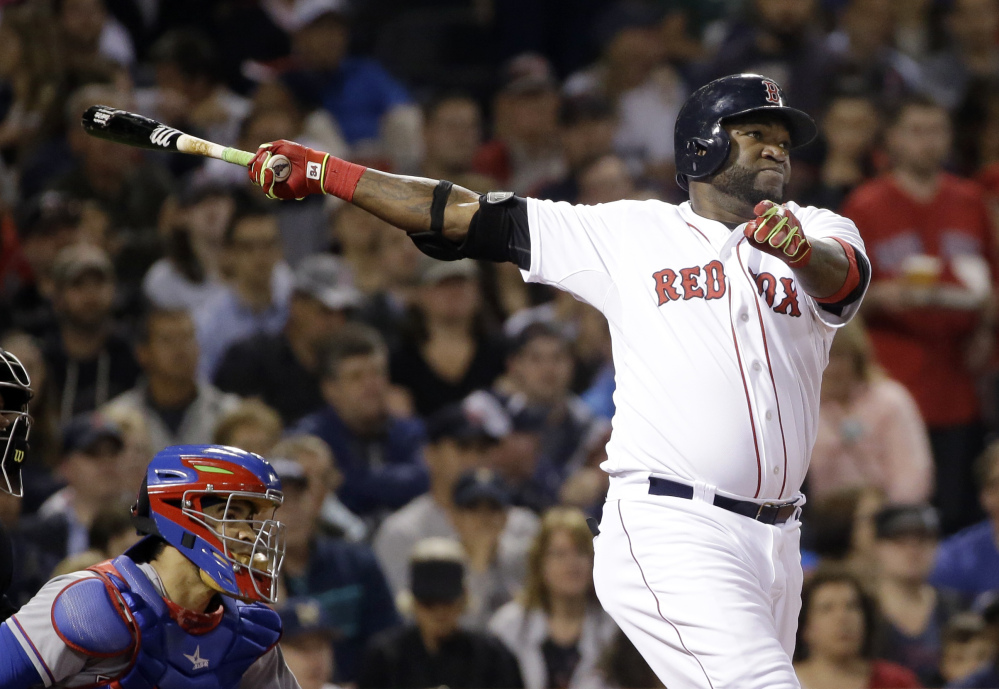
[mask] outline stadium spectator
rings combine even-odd
[[[237,342],[228,349],[216,372],[214,381],[221,389],[247,397],[258,397],[280,413],[285,424],[289,425],[324,406],[318,378],[323,347],[333,335],[345,325],[351,311],[361,304],[361,294],[354,288],[351,274],[341,260],[333,256],[319,254],[304,259],[296,269],[288,319],[281,331],[275,334],[260,333]]]
[[[822,130],[826,151],[813,186],[805,190],[801,197],[801,205],[811,205],[837,211],[850,192],[874,174],[873,153],[879,131],[879,113],[873,100],[865,95],[843,94],[833,98],[826,110],[822,122]]]
[[[460,623],[466,602],[464,555],[459,544],[449,539],[425,539],[417,544],[410,558],[409,577],[414,622],[385,632],[373,640],[365,657],[358,682],[359,689],[419,689],[425,687],[447,686],[453,689],[519,689],[523,684],[516,660],[498,639],[487,633],[465,630]]]
[[[57,255],[52,268],[52,300],[58,323],[57,329],[49,334],[42,348],[55,392],[60,423],[65,423],[76,414],[93,410],[134,385],[140,371],[128,340],[118,332],[112,313],[116,282],[111,261],[105,252],[92,246],[77,244],[64,249]]]
[[[931,582],[938,586],[953,588],[972,598],[987,591],[999,589],[999,444],[993,442],[975,462],[975,476],[979,489],[979,500],[987,515],[986,519],[944,540],[941,544]]]
[[[332,684],[335,669],[337,665],[333,648],[333,639],[337,631],[335,625],[328,618],[319,598],[298,597],[290,600],[283,600],[277,609],[282,621],[281,649],[286,663],[302,689],[336,689],[337,685]]]
[[[73,418],[63,429],[63,451],[57,473],[66,485],[47,499],[38,510],[37,520],[27,527],[40,546],[59,560],[67,556],[78,554],[90,548],[89,531],[96,516],[103,507],[126,496],[135,487],[124,485],[124,477],[119,470],[124,445],[120,430],[100,414],[88,413]]]
[[[984,620],[978,614],[967,612],[954,615],[948,621],[942,632],[942,647],[939,671],[937,678],[930,686],[960,686],[961,682],[968,680],[987,670],[991,660],[997,656],[996,645],[990,637]],[[993,677],[990,684],[980,684],[980,686],[999,686],[999,677]]]
[[[427,423],[428,442],[424,454],[430,478],[430,490],[385,519],[374,538],[374,547],[392,588],[397,594],[406,589],[408,558],[417,543],[426,538],[461,539],[456,518],[455,497],[459,479],[489,465],[491,452],[510,424],[503,410],[494,400],[492,404],[481,405],[471,402],[445,407],[431,416]],[[495,542],[486,543],[476,554],[484,554],[487,567],[479,563],[481,585],[469,586],[474,591],[485,590],[491,581],[496,581],[506,588],[522,580],[526,571],[527,550],[538,528],[538,517],[524,507],[504,507],[505,522]],[[475,495],[477,488],[472,481],[462,498]]]
[[[134,62],[135,55],[130,36],[118,22],[108,14],[105,0],[61,0],[54,4],[58,33],[58,43],[54,46],[59,52],[65,78],[77,85],[118,76]]]
[[[146,418],[140,410],[129,407],[103,408],[100,413],[112,423],[117,425],[122,435],[124,445],[119,465],[123,483],[127,486],[139,486],[146,475],[146,469],[154,454],[152,449],[149,428]]]
[[[876,487],[859,488],[853,487],[838,490],[818,500],[803,511],[802,520],[803,566],[808,570],[819,564],[834,564],[848,569],[865,581],[874,581],[878,572],[874,553],[875,539],[874,515],[885,505],[884,493]]]
[[[49,171],[46,186],[60,191],[81,202],[88,213],[92,232],[101,232],[107,236],[106,241],[116,246],[115,257],[120,279],[139,284],[144,272],[158,256],[158,239],[156,232],[161,207],[173,189],[175,183],[165,168],[143,158],[140,150],[88,135],[79,124],[82,114],[89,106],[98,103],[134,111],[135,106],[130,96],[105,85],[88,84],[72,94],[66,107],[66,130],[70,153],[67,167],[62,167],[59,160],[40,161]]]
[[[736,73],[760,73],[780,83],[795,106],[807,112],[818,114],[823,106],[825,93],[832,70],[832,58],[815,20],[818,3],[814,0],[799,0],[795,2],[780,0],[752,0],[747,6],[745,18],[731,23],[724,39],[716,53],[699,76],[699,85],[725,75]]]
[[[881,102],[890,106],[910,94],[922,91],[923,73],[918,63],[895,48],[892,44],[895,27],[896,5],[892,0],[848,0],[840,15],[839,27],[825,38],[825,47],[832,65],[821,75],[825,80],[819,87],[836,92],[861,94],[879,98]]]
[[[56,257],[61,250],[79,241],[81,237],[80,225],[82,213],[81,204],[60,192],[50,191],[40,193],[25,201],[19,206],[15,215],[21,254],[28,270],[4,281],[3,308],[10,313],[6,320],[13,326],[38,337],[44,336],[55,326],[55,318],[50,300],[51,286],[51,270]]]
[[[844,570],[824,569],[816,572],[805,582],[802,592],[802,604],[794,653],[794,667],[803,689],[820,689],[824,687],[865,687],[869,689],[896,689],[917,688],[921,686],[915,674],[903,666],[871,657],[876,623],[876,607],[857,578]]]
[[[597,687],[600,681],[615,689],[664,689],[664,686],[632,643],[624,633],[617,629],[598,664],[599,676],[591,686]]]
[[[999,48],[996,44],[995,35],[999,28],[999,7],[994,0],[956,0],[949,5],[941,23],[946,33],[946,44],[943,49],[930,56],[923,65],[926,90],[939,103],[951,111],[956,110],[968,96],[978,90],[987,88],[994,79],[999,62]]]
[[[51,573],[52,577],[64,575],[84,569],[122,554],[125,550],[139,540],[130,517],[130,503],[125,501],[115,501],[105,505],[97,512],[88,531],[89,541],[88,549],[75,555],[70,555],[57,564]]]
[[[554,508],[545,514],[529,555],[527,576],[520,597],[501,608],[490,622],[489,629],[500,638],[517,657],[526,689],[584,687],[617,632],[617,627],[597,602],[592,580],[593,556],[593,537],[582,512],[572,508]]]
[[[489,177],[477,173],[472,169],[477,150],[482,143],[482,115],[480,106],[471,96],[459,93],[449,93],[436,98],[424,107],[423,145],[424,151],[420,174],[431,179],[446,179],[460,186],[484,193],[496,187],[497,183]]]
[[[219,418],[212,439],[212,444],[232,446],[267,457],[281,438],[283,430],[280,416],[276,411],[257,399],[251,399],[243,401],[230,411]]]
[[[530,480],[531,486],[522,489],[531,495],[532,504],[547,507],[557,503],[562,484],[573,471],[584,466],[594,443],[605,435],[610,424],[592,413],[587,405],[570,390],[573,371],[571,344],[563,331],[552,325],[541,322],[528,325],[511,343],[507,359],[507,371],[499,388],[508,408],[517,409],[530,409],[544,420],[539,430],[540,440],[534,472]]]
[[[417,162],[420,139],[420,112],[411,102],[407,89],[398,82],[374,59],[347,55],[350,32],[349,19],[344,2],[308,2],[297,18],[298,27],[293,34],[293,68],[282,75],[282,79],[300,102],[322,106],[333,116],[354,154],[389,158],[398,170],[411,171]]]
[[[377,258],[380,277],[378,289],[368,293],[358,315],[360,320],[378,329],[391,351],[400,349],[408,308],[418,287],[417,280],[424,256],[406,234],[393,228],[381,233]],[[348,204],[344,209],[354,207]]]
[[[480,147],[475,157],[474,170],[495,180],[503,187],[524,194],[546,180],[559,177],[564,172],[564,164],[558,143],[557,128],[560,99],[556,80],[550,64],[542,55],[526,53],[512,59],[504,65],[502,72],[502,85],[495,96],[493,104],[494,128],[492,139]]]
[[[182,444],[209,444],[220,418],[237,407],[240,402],[238,396],[222,392],[214,386],[197,378],[199,352],[193,320],[187,310],[170,310],[153,308],[142,319],[135,355],[145,375],[135,387],[117,396],[106,405],[110,408],[129,408],[139,410],[146,422],[152,453],[158,452],[168,446]]]
[[[948,534],[978,518],[971,466],[982,447],[981,411],[976,390],[976,377],[988,362],[993,341],[987,315],[992,292],[991,258],[992,240],[988,213],[981,189],[942,170],[953,140],[946,110],[926,99],[912,97],[898,106],[888,122],[887,145],[892,165],[890,173],[857,188],[844,204],[843,214],[855,221],[864,237],[871,262],[872,282],[864,304],[875,354],[890,375],[906,386],[915,398],[927,426],[936,467],[934,504],[939,508],[944,532]]]
[[[355,682],[364,647],[374,635],[401,623],[391,593],[370,546],[324,535],[319,531],[321,514],[327,486],[313,481],[316,471],[308,472],[297,458],[302,449],[287,444],[282,448],[284,456],[272,455],[271,463],[282,482],[285,500],[280,509],[281,519],[286,526],[287,549],[281,575],[282,599],[294,606],[300,599],[313,600],[319,605],[322,615],[333,630],[333,652],[336,658],[336,677],[338,682]],[[305,448],[303,460],[308,463],[317,459]]]
[[[356,285],[366,299],[383,287],[383,269],[380,262],[380,246],[386,234],[399,232],[373,215],[351,204],[342,204],[335,214],[332,223],[332,238],[336,251],[348,266],[356,280]]]
[[[194,314],[201,356],[199,370],[203,378],[211,379],[228,348],[237,341],[258,333],[277,333],[284,327],[288,314],[288,304],[292,289],[293,276],[290,269],[281,259],[279,230],[276,217],[259,204],[247,204],[236,209],[223,234],[223,245],[231,270],[232,280],[225,290],[199,306]]]
[[[579,197],[579,185],[578,176],[582,168],[596,158],[612,153],[614,149],[614,136],[617,126],[616,116],[612,104],[605,98],[585,93],[563,99],[559,112],[559,132],[567,170],[559,178],[548,180],[531,194],[537,198],[576,203]]]
[[[875,648],[878,657],[895,662],[915,672],[924,686],[932,686],[942,657],[943,631],[950,617],[962,609],[962,601],[956,592],[936,588],[926,582],[932,569],[939,539],[939,521],[934,509],[927,505],[905,505],[889,505],[875,515],[876,540],[875,555],[878,564],[879,580],[875,587],[875,594],[884,622],[879,629]]]
[[[624,160],[614,154],[607,154],[592,161],[579,170],[579,188],[578,203],[585,205],[594,205],[635,198],[637,193],[635,181]]]
[[[647,174],[671,186],[674,171],[672,130],[661,126],[661,122],[673,122],[688,92],[686,85],[677,71],[664,60],[666,52],[660,31],[661,10],[636,3],[620,2],[612,5],[597,21],[596,30],[601,46],[601,57],[595,64],[569,77],[563,87],[568,96],[587,94],[607,99],[614,104],[617,116],[614,143],[615,150],[629,165],[633,174]]]
[[[895,503],[915,503],[929,500],[933,483],[933,465],[928,436],[912,395],[899,383],[885,376],[873,361],[869,340],[860,322],[854,322],[837,331],[830,350],[829,363],[823,376],[818,430],[809,467],[809,498],[816,499],[849,486],[875,486],[884,492],[888,501]]]
[[[475,390],[489,387],[502,371],[503,352],[501,347],[486,329],[481,294],[478,281],[479,270],[474,261],[467,259],[444,263],[424,256],[421,262],[418,289],[414,297],[410,330],[401,347],[391,358],[392,381],[406,388],[412,397],[415,411],[422,416],[427,416],[446,405],[460,400]]]
[[[233,190],[219,185],[206,184],[198,186],[191,185],[176,201],[177,207],[172,221],[166,223],[165,256],[157,260],[146,273],[143,279],[143,295],[159,308],[195,310],[198,305],[216,298],[220,292],[224,292],[222,262],[223,234],[241,198]]]
[[[388,354],[378,332],[366,326],[352,324],[341,329],[332,339],[321,363],[320,386],[327,407],[303,418],[294,428],[295,432],[316,435],[329,445],[345,480],[337,493],[342,501],[353,513],[377,520],[390,510],[397,509],[428,489],[427,474],[421,458],[425,432],[420,420],[393,416],[389,406]]]
[[[240,124],[250,111],[250,101],[226,88],[220,81],[219,61],[214,44],[202,30],[191,28],[169,30],[151,46],[149,57],[154,69],[155,81],[153,87],[136,90],[135,101],[140,111],[155,119],[178,129],[226,146],[236,145]],[[181,159],[183,167],[174,169],[182,172],[201,162]],[[171,159],[171,168],[178,163]]]
[[[463,621],[470,629],[484,629],[492,616],[500,607],[510,601],[521,586],[524,573],[522,567],[515,571],[507,565],[507,557],[501,559],[500,546],[505,533],[513,496],[503,479],[488,467],[468,470],[459,477],[454,486],[452,498],[453,509],[450,514],[451,521],[466,554],[467,606]]]

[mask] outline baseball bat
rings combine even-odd
[[[235,148],[227,147],[195,137],[141,115],[103,105],[93,105],[82,115],[82,125],[85,131],[92,136],[119,143],[152,150],[179,152],[219,159],[245,167],[249,165],[255,154]],[[285,156],[275,156],[268,165],[274,172],[276,181],[284,181],[290,174],[290,163]]]

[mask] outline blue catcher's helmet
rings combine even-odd
[[[674,130],[676,181],[681,188],[688,191],[688,179],[699,180],[719,171],[729,157],[730,139],[722,124],[727,119],[751,113],[770,112],[779,114],[785,119],[791,138],[792,149],[802,146],[813,140],[817,134],[817,128],[813,119],[805,112],[789,107],[779,85],[771,79],[755,74],[736,74],[716,79],[694,92],[683,105],[676,119]]]
[[[280,480],[270,465],[258,455],[232,447],[216,445],[180,445],[169,447],[157,453],[150,463],[133,510],[133,520],[139,532],[160,537],[199,567],[205,583],[224,594],[247,601],[275,602],[278,576],[284,557],[284,526],[274,519],[274,512],[283,500]]]

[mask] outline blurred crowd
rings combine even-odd
[[[244,448],[270,459],[284,484],[288,550],[281,581],[285,652],[304,689],[328,686],[567,689],[660,686],[593,594],[590,517],[598,519],[607,482],[600,469],[614,409],[610,335],[602,315],[562,293],[524,282],[514,265],[428,260],[401,231],[331,197],[284,203],[267,201],[247,183],[244,170],[224,162],[129,148],[86,136],[79,124],[84,109],[98,103],[141,113],[188,133],[246,150],[283,137],[386,171],[446,179],[476,191],[499,190],[586,205],[629,199],[685,200],[674,180],[672,123],[687,94],[713,78],[736,72],[764,73],[820,123],[820,139],[795,153],[790,200],[832,209],[857,222],[874,273],[862,317],[836,335],[822,389],[822,407],[803,516],[804,592],[796,664],[804,687],[999,687],[999,443],[999,350],[994,346],[999,248],[999,0],[29,0],[0,2],[0,346],[21,358],[33,380],[32,431],[23,502],[0,495],[0,517],[16,539],[16,598],[23,603],[54,573],[73,571],[119,553],[134,540],[127,513],[151,455],[167,445],[212,442]],[[795,308],[768,274],[759,275],[759,296],[777,310]]]

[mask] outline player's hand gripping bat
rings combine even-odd
[[[255,154],[204,140],[187,134],[149,118],[130,112],[102,105],[93,105],[81,116],[84,131],[93,136],[118,143],[154,150],[179,152],[219,159],[246,167],[250,164]],[[274,171],[274,179],[279,182],[286,180],[291,172],[291,164],[287,157],[279,155],[268,160],[268,167]]]

